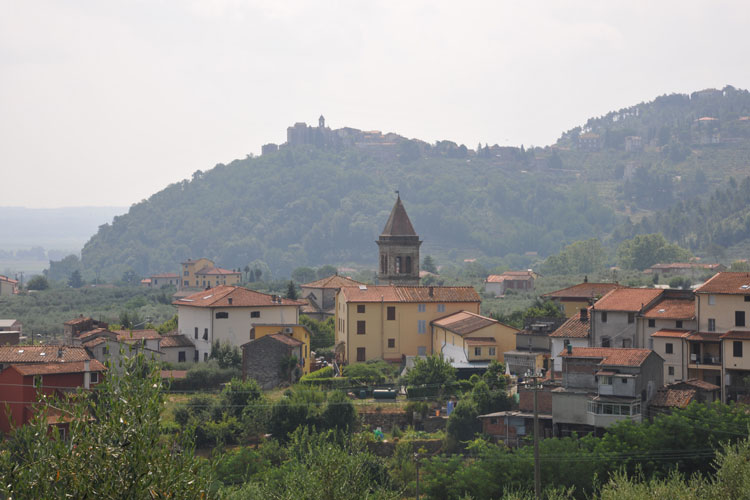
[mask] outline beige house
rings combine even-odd
[[[302,303],[273,295],[266,294],[237,286],[221,285],[212,289],[201,291],[173,301],[173,305],[177,305],[178,323],[178,333],[186,336],[194,343],[199,361],[206,361],[210,355],[212,343],[216,341],[223,342],[239,347],[252,339],[254,335],[253,329],[256,324],[294,325],[299,323],[299,309]]]
[[[361,362],[373,359],[383,359],[399,363],[404,356],[424,356],[432,353],[432,337],[429,324],[434,320],[463,310],[479,314],[481,300],[474,287],[447,287],[377,286],[361,285],[341,288],[336,297],[336,326],[337,356],[341,362]]]
[[[653,346],[652,349],[664,359],[664,372],[663,379],[665,384],[668,384],[679,381],[683,381],[687,379],[687,364],[689,349],[688,339],[691,335],[690,331],[671,329],[663,329],[650,334]]]
[[[562,367],[562,352],[571,347],[589,347],[590,331],[590,308],[581,308],[578,314],[570,318],[553,332],[549,336],[551,344],[551,349],[550,353],[552,368],[557,372],[561,371]]]
[[[161,338],[160,348],[162,355],[162,360],[167,362],[174,363],[194,362],[196,359],[196,349],[194,344],[187,336],[175,334],[176,335],[166,335]]]
[[[638,329],[642,327],[642,322],[636,321],[644,311],[648,310],[660,300],[664,291],[660,289],[646,288],[617,288],[610,291],[593,305],[591,311],[591,346],[597,347],[628,348],[644,348],[644,333]]]
[[[323,279],[300,285],[301,291],[301,298],[307,301],[308,305],[303,308],[304,314],[318,321],[323,321],[330,317],[335,316],[335,308],[336,294],[343,286],[358,286],[364,284],[349,278],[335,275]]]
[[[623,288],[623,286],[616,283],[592,283],[586,282],[576,285],[542,295],[542,297],[556,302],[567,318],[569,318],[579,314],[580,310],[588,307],[612,290],[618,288]]]
[[[3,275],[0,275],[0,296],[11,296],[17,293],[18,281]]]
[[[460,311],[435,320],[430,323],[432,337],[431,352],[441,354],[444,359],[451,360],[455,367],[459,368],[470,367],[487,366],[491,360],[504,361],[504,352],[512,349],[515,345],[515,335],[519,330],[491,318],[467,311]]]
[[[523,271],[507,271],[500,275],[489,275],[485,281],[485,291],[496,296],[501,296],[505,294],[507,290],[522,291],[532,291],[534,288],[534,283],[539,275],[530,269]]]
[[[236,285],[241,282],[242,274],[240,270],[227,270],[216,266],[214,262],[206,258],[202,258],[195,260],[190,259],[181,263],[182,271],[180,289],[200,288],[215,287],[221,285]],[[153,276],[151,286],[158,286],[153,283]]]
[[[637,342],[638,346],[652,348],[649,339],[653,338],[652,334],[658,331],[667,330],[696,331],[697,327],[695,297],[694,293],[689,290],[677,290],[667,289],[662,293],[657,301],[638,315],[638,326],[637,331],[639,335]]]

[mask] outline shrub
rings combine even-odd
[[[305,382],[311,380],[323,378],[329,378],[334,376],[334,370],[332,366],[328,366],[315,371],[301,377],[300,382]]]
[[[216,360],[210,360],[203,363],[196,363],[189,368],[185,379],[181,379],[173,380],[169,390],[176,391],[217,389],[223,384],[234,378],[241,376],[240,370],[236,368],[221,368]]]

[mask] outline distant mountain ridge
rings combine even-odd
[[[421,252],[453,261],[471,257],[536,254],[543,258],[575,240],[597,237],[611,243],[631,232],[635,223],[686,199],[699,197],[750,170],[750,129],[746,130],[744,117],[750,116],[750,93],[728,87],[691,94],[666,96],[587,121],[586,126],[567,131],[553,147],[528,149],[481,145],[474,150],[447,140],[431,144],[394,135],[343,128],[333,132],[321,121],[316,128],[298,123],[289,129],[287,145],[264,145],[264,155],[196,172],[191,179],[172,184],[100,228],[82,250],[82,269],[105,279],[119,278],[128,269],[140,275],[162,271],[175,271],[179,262],[190,257],[210,257],[224,267],[235,268],[254,263],[266,264],[276,276],[285,276],[296,266],[349,263],[375,267],[377,252],[374,242],[388,216],[397,188],[424,246]],[[733,235],[732,242],[744,237],[741,232]]]

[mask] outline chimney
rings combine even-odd
[[[434,295],[434,288],[433,286],[429,286],[429,297],[433,297]]]
[[[589,321],[588,320],[588,312],[587,308],[581,308],[580,311],[580,321],[585,322]]]

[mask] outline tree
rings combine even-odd
[[[428,255],[423,258],[422,270],[435,274],[438,274],[438,270],[436,265],[432,256]]]
[[[316,274],[318,279],[323,279],[337,274],[338,270],[335,266],[329,265],[324,265],[317,269]]]
[[[68,280],[68,285],[73,288],[81,288],[84,284],[79,270],[74,270],[71,274]]]
[[[311,282],[317,280],[317,275],[315,270],[309,267],[298,267],[292,272],[291,276],[294,281],[302,284]]]
[[[30,279],[27,284],[27,288],[30,290],[45,290],[49,288],[49,283],[46,277],[42,275],[37,275]]]
[[[297,291],[294,282],[290,280],[287,286],[286,298],[292,300],[296,300],[298,297]]]
[[[456,369],[452,367],[450,363],[446,361],[440,356],[436,354],[423,358],[416,358],[413,368],[410,369],[405,376],[405,380],[408,385],[442,385],[454,381],[456,377]]]
[[[213,342],[210,359],[216,359],[220,368],[240,367],[242,362],[242,356],[237,347],[227,342],[221,342],[217,340]]]
[[[684,262],[689,260],[692,256],[690,252],[674,244],[668,243],[661,233],[656,233],[652,234],[637,235],[632,239],[623,241],[618,248],[617,253],[620,266],[626,269],[632,269],[643,270],[658,263]]]
[[[606,253],[598,238],[593,238],[583,241],[577,241],[567,246],[556,255],[548,257],[542,265],[541,271],[546,274],[589,274],[603,269],[606,259]]]
[[[328,348],[333,346],[335,342],[334,320],[333,316],[322,322],[314,320],[305,315],[300,315],[300,324],[304,325],[311,333],[311,350],[317,350],[323,348]]]

